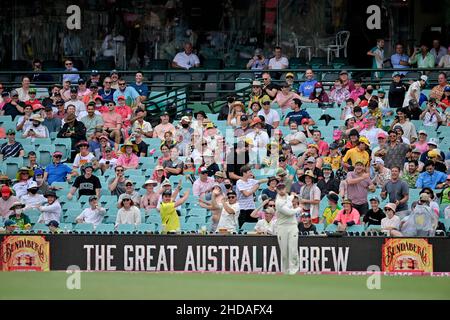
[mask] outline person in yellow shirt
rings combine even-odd
[[[351,165],[353,166],[359,161],[363,163],[363,165],[367,168],[370,162],[370,158],[369,154],[367,150],[368,149],[370,148],[370,143],[366,137],[361,136],[359,139],[359,144],[355,147],[349,150],[348,150],[343,159],[343,166],[347,167],[348,169]],[[350,164],[349,162],[350,159]]]
[[[340,210],[342,209],[338,204],[339,200],[339,196],[335,193],[334,192],[330,192],[327,196],[328,200],[328,205],[325,209],[322,216],[320,223],[324,223],[326,228],[327,224],[328,225],[333,223],[335,218]]]
[[[339,151],[339,145],[334,142],[329,145],[330,154],[327,156],[323,158],[323,163],[326,164],[330,164],[333,170],[335,171],[340,169],[341,167],[342,157]]]
[[[181,205],[188,199],[189,193],[188,189],[183,196],[175,202],[177,192],[173,194],[170,190],[165,190],[162,195],[162,201],[160,205],[160,213],[164,232],[171,232],[180,230],[180,221],[178,215],[175,208]]]

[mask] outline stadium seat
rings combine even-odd
[[[156,230],[156,225],[151,223],[144,223],[136,226],[136,232],[146,233],[147,232],[155,232]]]
[[[60,223],[59,228],[60,229],[64,231],[65,232],[71,232],[73,230],[73,226],[72,223]]]
[[[316,230],[317,233],[319,234],[323,232],[325,228],[324,225],[325,224],[315,224]]]
[[[110,214],[108,209],[108,211],[107,215],[108,214],[104,219],[104,223],[106,223],[115,224],[117,215],[115,214]]]
[[[151,213],[146,220],[147,225],[148,224],[151,224],[162,225],[162,221],[160,216],[158,212],[156,210],[156,213]]]
[[[446,231],[450,231],[450,219],[440,219],[440,221],[442,221],[445,226]]]
[[[95,232],[98,233],[111,233],[115,231],[114,224],[107,223],[107,224],[102,223],[102,224],[97,225],[96,229],[95,227]]]
[[[37,160],[39,164],[45,167],[50,164],[52,163],[52,155],[55,151],[55,146],[50,144],[46,145],[40,144],[36,151],[37,156]]]
[[[360,233],[364,231],[365,229],[366,228],[362,225],[355,225],[348,227],[346,231],[349,232],[354,232],[352,233],[358,232]]]
[[[48,225],[47,227],[46,224],[35,224],[31,230],[36,233],[48,233],[49,231]]]
[[[187,223],[180,222],[181,226],[181,230],[185,232],[196,232],[198,229],[198,227],[196,223],[191,223],[185,222]]]
[[[63,156],[61,160],[63,162],[67,161],[67,159],[69,159],[71,155],[71,149],[72,147],[70,138],[56,138],[55,140],[54,138],[53,144],[55,148],[55,152],[56,151],[62,152]]]
[[[330,224],[326,227],[325,231],[329,232],[333,232],[337,230],[337,226],[334,224]]]
[[[23,166],[23,159],[19,157],[15,158],[11,157],[6,159],[3,163],[0,163],[0,171],[4,173],[11,179],[15,179],[19,168]]]
[[[247,232],[251,231],[255,231],[255,229],[256,223],[252,222],[246,222],[242,225],[241,230],[242,231],[247,231]]]
[[[117,231],[122,234],[133,233],[135,231],[136,227],[135,225],[131,224],[119,224],[117,228]]]
[[[81,214],[81,208],[69,208],[64,214],[65,219],[63,220],[67,223],[75,223],[76,218]]]
[[[79,223],[81,224],[76,224],[74,228],[73,229],[74,232],[81,233],[92,233],[94,230],[94,225],[89,223]]]
[[[31,222],[31,224],[36,224],[41,214],[41,212],[39,210],[35,209],[27,209],[27,210],[23,212],[28,216]]]

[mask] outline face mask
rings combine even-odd
[[[316,91],[317,93],[321,93],[322,92],[322,88],[317,88]]]
[[[96,107],[101,107],[102,106],[101,102],[100,104],[96,104]]]
[[[41,178],[36,178],[36,182],[40,183],[41,182],[43,181],[43,178],[39,177]]]
[[[324,178],[329,178],[331,175],[331,173],[326,173],[324,172],[323,174]]]
[[[18,215],[23,213],[23,209],[16,209],[14,210],[17,215],[18,213]]]
[[[295,134],[299,131],[295,129],[291,129],[290,132],[291,134]]]
[[[36,194],[38,191],[38,189],[31,189],[28,191],[32,194]]]
[[[35,127],[39,127],[40,124],[39,123],[35,124],[37,123],[33,123],[34,128]]]
[[[368,89],[366,90],[368,94],[372,94],[373,93],[373,89]]]
[[[189,124],[182,124],[182,127],[185,128],[189,128]]]
[[[230,184],[225,184],[225,186],[224,184],[225,188],[229,189],[230,188],[233,186]]]

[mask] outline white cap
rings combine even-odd
[[[37,181],[31,181],[29,184],[27,189],[36,188],[38,188],[38,186],[36,182]]]
[[[384,161],[383,159],[379,157],[375,157],[373,161],[373,164],[383,164],[384,166]]]
[[[424,75],[422,75],[421,77],[420,75],[420,80],[422,80],[426,82],[428,81],[428,76]]]
[[[433,145],[437,147],[438,147],[438,143],[436,138],[430,138],[428,142],[426,143],[429,144]]]
[[[345,121],[349,120],[347,119],[355,118],[355,116],[351,114],[349,114],[345,117]]]

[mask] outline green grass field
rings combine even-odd
[[[45,272],[41,273],[25,272],[0,272],[0,281],[2,288],[0,292],[0,300],[11,299],[162,299],[166,300],[179,299],[197,299],[201,300],[224,299],[348,299],[450,299],[450,277],[381,277],[381,290],[369,290],[366,286],[367,276],[307,275],[288,276],[280,275],[228,274],[137,273],[98,273],[90,272],[81,274],[81,290],[67,290],[66,281],[69,275],[64,272]]]

